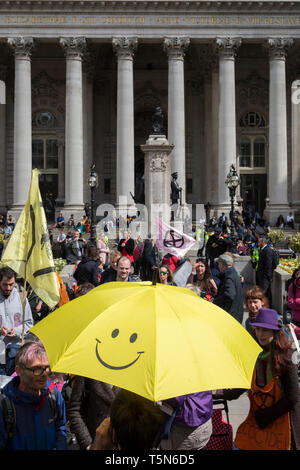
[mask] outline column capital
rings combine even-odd
[[[240,37],[217,37],[215,42],[216,48],[219,54],[219,57],[230,60],[232,60],[235,58],[238,48],[241,46],[242,40]]]
[[[74,60],[82,59],[84,52],[85,54],[86,46],[86,39],[83,37],[61,37],[59,41],[59,42],[65,53],[65,56],[69,59],[76,59]]]
[[[294,42],[293,38],[286,37],[283,37],[279,38],[268,38],[264,44],[264,48],[268,49],[269,53],[270,60],[284,60],[286,59],[287,51],[294,43]]]
[[[185,52],[188,47],[190,43],[190,41],[189,37],[183,37],[185,36],[180,37],[176,36],[178,37],[165,37],[163,41],[163,45],[165,52],[167,52],[169,58],[172,59],[179,59],[183,60],[185,53]]]
[[[18,37],[12,37],[7,39],[8,44],[10,47],[14,52],[16,58],[28,58],[28,60],[31,56],[31,53],[34,46],[34,39],[31,37],[24,37],[20,36]]]
[[[112,43],[113,49],[116,54],[118,58],[127,59],[133,59],[134,54],[137,48],[138,42],[138,41],[137,37],[113,37],[112,39]]]

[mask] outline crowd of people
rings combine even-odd
[[[83,377],[51,373],[46,351],[40,341],[28,331],[41,317],[33,311],[37,304],[42,308],[42,299],[35,300],[34,308],[26,299],[25,324],[21,320],[22,304],[16,275],[8,266],[0,269],[0,339],[4,344],[4,353],[0,362],[0,375],[13,377],[2,390],[14,410],[16,423],[11,431],[7,425],[3,397],[0,402],[0,449],[65,449],[69,448],[103,450],[149,451],[154,448],[165,450],[198,450],[205,449],[212,435],[213,391],[199,392],[154,403],[133,393],[102,382]],[[68,237],[58,219],[56,225],[62,230],[57,237],[68,263],[74,265],[72,287],[68,287],[69,300],[76,298],[107,282],[122,282],[153,281],[176,288],[176,272],[186,263],[192,265],[184,285],[206,301],[213,303],[231,315],[245,327],[263,349],[257,360],[249,393],[252,413],[242,425],[256,426],[261,433],[275,422],[284,435],[285,449],[300,449],[300,411],[298,369],[291,359],[294,349],[291,335],[283,323],[281,313],[272,308],[271,286],[274,268],[272,247],[269,242],[267,224],[253,225],[254,220],[247,212],[243,221],[244,230],[241,242],[250,244],[256,284],[246,289],[244,281],[235,268],[234,245],[227,231],[225,213],[215,224],[210,222],[205,244],[194,264],[187,256],[179,257],[171,253],[161,255],[150,233],[146,239],[133,240],[129,229],[119,233],[116,245],[111,247],[104,232],[100,234],[94,246],[84,239],[83,232],[74,224]],[[294,271],[288,287],[288,306],[293,314],[292,327],[300,339],[300,267]],[[250,438],[245,442],[243,428],[239,428],[232,448],[247,449],[254,445]],[[218,395],[227,400],[235,399],[247,390],[217,390]],[[276,396],[276,402],[267,401],[265,406],[255,404],[257,393]],[[21,346],[22,328],[26,339]]]

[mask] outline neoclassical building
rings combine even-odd
[[[40,187],[44,198],[51,192],[56,200],[56,207],[66,214],[82,211],[84,202],[89,201],[90,191],[87,182],[90,166],[94,161],[99,179],[95,202],[116,204],[120,195],[127,196],[129,203],[133,202],[131,194],[143,200],[144,155],[140,148],[152,132],[152,116],[157,105],[162,108],[165,119],[165,134],[174,148],[171,157],[171,172],[177,171],[185,202],[196,204],[209,202],[217,214],[229,208],[229,192],[224,182],[231,164],[235,164],[241,179],[237,200],[242,205],[250,205],[261,214],[265,210],[271,221],[291,211],[300,215],[300,1],[245,1],[103,0],[32,0],[8,2],[0,0],[1,96],[0,145],[0,210],[17,213],[26,201],[32,168],[37,166],[41,170]]]

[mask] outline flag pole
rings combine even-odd
[[[24,343],[25,322],[25,320],[26,302],[27,294],[26,290],[27,288],[27,269],[28,259],[25,259],[24,276],[24,280],[22,298],[22,315],[23,313],[22,320],[22,332],[21,345],[25,344]],[[29,228],[29,218],[27,221],[27,232],[26,230],[27,236],[26,235],[27,254],[28,252],[28,248]]]
[[[21,345],[25,344],[24,343],[24,339],[25,323],[25,318],[26,302],[27,294],[26,290],[27,286],[27,260],[25,263],[25,273],[23,289],[22,298],[22,311],[23,315],[22,320],[22,336]]]

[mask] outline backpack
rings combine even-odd
[[[16,413],[14,404],[11,398],[7,397],[1,390],[0,397],[0,405],[2,409],[3,420],[5,425],[6,432],[8,437],[8,441],[11,440],[14,434],[16,426]],[[57,398],[55,386],[52,382],[49,387],[48,398],[52,414],[55,422],[57,418]]]
[[[273,252],[272,255],[273,253],[272,266],[272,270],[275,270],[277,267],[279,263],[280,257],[279,251],[275,248],[272,248]]]

